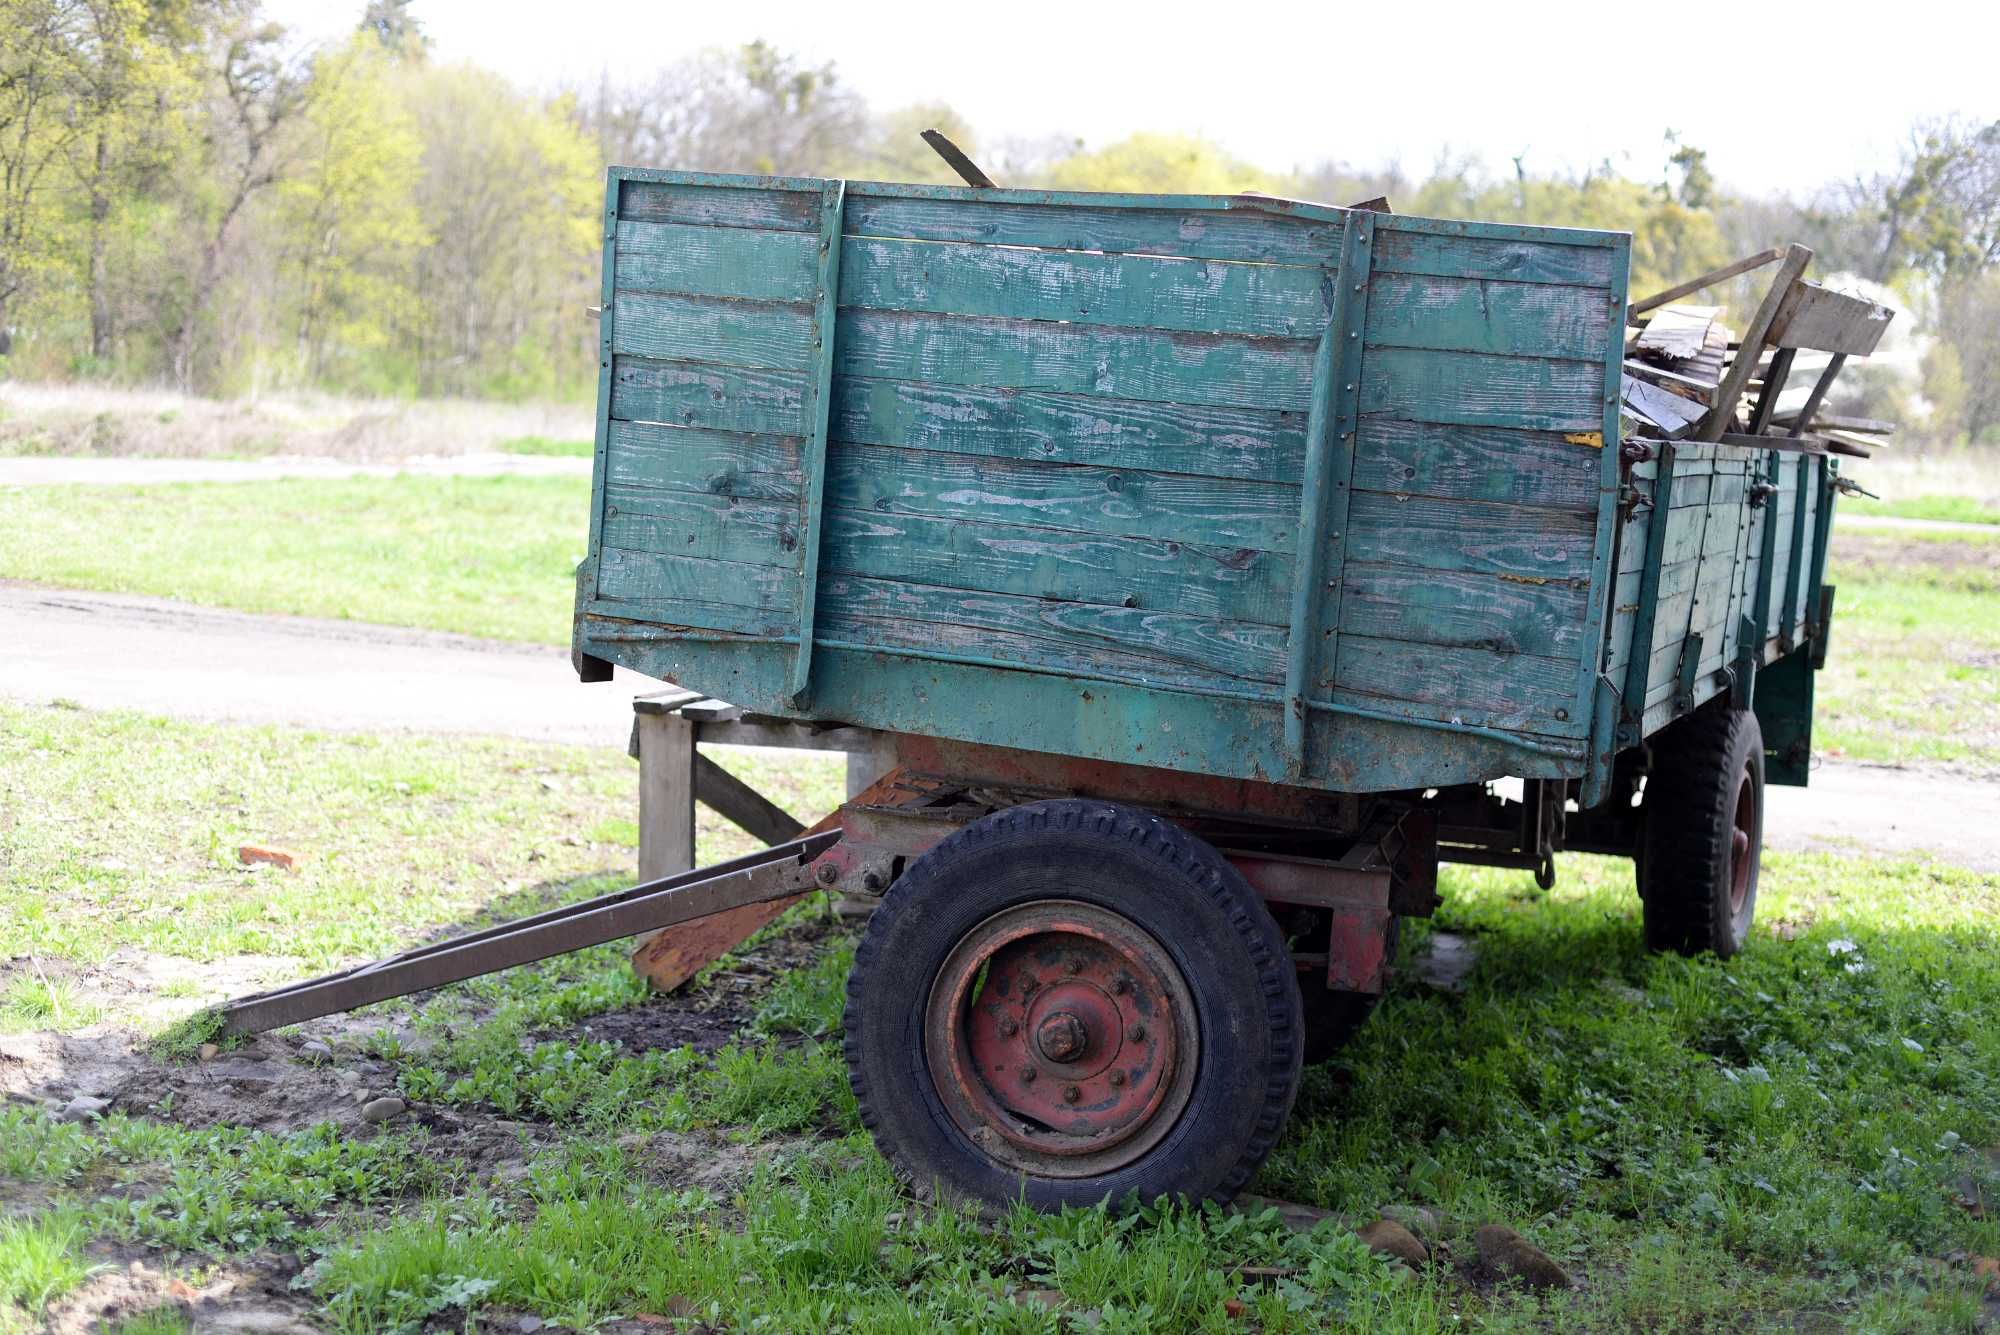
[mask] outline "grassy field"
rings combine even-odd
[[[1241,1330],[1971,1329],[1983,1305],[1968,1259],[2000,1252],[2000,884],[1941,866],[1770,856],[1753,944],[1729,964],[1645,954],[1627,864],[1573,857],[1547,896],[1520,873],[1449,871],[1444,912],[1406,935],[1403,967],[1378,1015],[1334,1064],[1312,1070],[1290,1128],[1253,1190],[1337,1212],[1305,1232],[1258,1208],[979,1218],[910,1199],[860,1132],[835,1040],[851,937],[802,910],[678,1002],[647,1001],[614,946],[447,990],[417,1012],[321,1023],[245,1050],[290,1083],[356,1077],[393,1091],[413,1109],[377,1127],[347,1114],[275,1129],[181,1058],[130,1052],[129,1097],[97,1124],[67,1125],[32,1103],[0,1109],[0,1326],[26,1329],[136,1258],[191,1285],[246,1267],[341,1331],[509,1328],[525,1312],[573,1329],[640,1316],[773,1330]],[[7,761],[4,862],[10,920],[35,899],[89,906],[95,937],[68,920],[13,925],[3,954],[82,964],[114,941],[146,954],[279,950],[303,967],[450,921],[572,892],[630,861],[615,825],[630,763],[529,746],[331,738],[38,708],[0,714],[0,730],[31,745]],[[1572,1271],[1579,1287],[1548,1297],[1476,1279],[1472,1230],[1498,1220],[1520,1229]],[[1350,1229],[1389,1205],[1428,1209],[1435,1266],[1408,1273],[1366,1252]],[[1461,992],[1431,989],[1412,965],[1434,930],[1469,937],[1478,961]],[[299,875],[240,872],[220,850],[251,835],[281,835],[310,856]],[[727,1018],[722,1034],[688,1042],[679,1025]],[[834,794],[826,782],[786,794],[803,809]],[[131,758],[149,751],[176,757],[132,779]],[[324,1036],[331,1058],[302,1052],[303,1036]],[[148,1328],[180,1330],[170,1303]]]
[[[187,1009],[218,981],[281,980],[397,949],[425,931],[462,921],[502,895],[564,891],[578,876],[634,869],[637,765],[615,752],[488,739],[435,739],[224,727],[0,702],[0,912],[0,1029],[72,1027],[158,1000],[133,979],[153,978]],[[719,751],[719,761],[808,819],[832,808],[845,791],[837,757],[786,765],[765,754]],[[755,841],[702,808],[699,853],[715,860],[752,850]],[[298,855],[295,871],[238,860],[242,845],[275,846]]]
[[[0,577],[171,597],[256,611],[289,612],[464,632],[497,638],[567,644],[575,569],[585,543],[588,484],[583,478],[395,479],[112,488],[26,488],[0,493]],[[1890,534],[1836,529],[1830,577],[1839,587],[1832,660],[1819,682],[1821,742],[1829,753],[1882,761],[1949,761],[2000,770],[2000,534]]]

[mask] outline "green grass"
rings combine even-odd
[[[1919,495],[1905,498],[1883,499],[1860,497],[1840,501],[1841,510],[1850,513],[1977,524],[2000,525],[2000,510],[1978,497],[1959,495]]]
[[[1953,762],[2000,770],[2000,535],[1843,535],[1836,524],[1827,577],[1837,588],[1829,661],[1816,682],[1815,746],[1821,753],[1888,762]]]
[[[27,961],[0,989],[0,1028],[74,1027],[132,999],[129,988],[94,993],[77,985],[72,973],[124,946],[197,963],[251,956],[260,973],[290,976],[397,949],[425,930],[468,920],[504,900],[524,910],[588,893],[579,878],[609,873],[604,889],[635,873],[629,820],[636,803],[636,765],[617,752],[490,739],[388,737],[179,723],[146,716],[0,703],[0,910],[0,958]],[[838,758],[785,767],[770,756],[721,753],[718,759],[796,813],[814,817],[840,800]],[[704,809],[698,833],[704,859],[749,852],[755,842]],[[236,852],[246,842],[281,846],[299,854],[297,871],[244,867]],[[191,1003],[197,970],[163,971],[162,994]]]
[[[1760,931],[1731,963],[1650,956],[1641,948],[1628,866],[1606,859],[1566,858],[1559,888],[1544,897],[1520,873],[1449,871],[1440,926],[1472,935],[1479,957],[1464,994],[1433,993],[1403,969],[1378,1014],[1335,1064],[1310,1071],[1289,1131],[1253,1189],[1366,1218],[1388,1202],[1424,1205],[1442,1216],[1438,1240],[1462,1259],[1482,1222],[1517,1225],[1584,1281],[1560,1298],[1468,1288],[1450,1268],[1403,1276],[1366,1254],[1338,1223],[1298,1236],[1272,1218],[1158,1207],[1130,1216],[1008,1214],[991,1224],[908,1198],[862,1134],[825,1027],[840,1009],[841,951],[792,974],[768,995],[753,1034],[711,1058],[532,1039],[548,1027],[640,1004],[617,953],[605,949],[483,982],[484,997],[440,997],[419,1024],[439,1039],[424,1055],[381,1046],[403,1078],[464,1082],[427,1093],[433,1104],[543,1125],[561,1138],[512,1186],[481,1182],[417,1138],[192,1131],[117,1115],[90,1129],[57,1124],[35,1109],[0,1113],[0,1176],[54,1186],[94,1232],[196,1255],[296,1246],[319,1258],[303,1280],[335,1328],[359,1333],[429,1320],[457,1327],[468,1310],[526,1311],[579,1328],[614,1315],[674,1314],[777,1329],[1145,1330],[1484,1329],[1969,1329],[1981,1301],[1970,1279],[1938,1258],[2000,1253],[2000,1222],[1965,1210],[1960,1197],[1999,1188],[2000,1054],[2000,884],[1933,865],[1774,855],[1767,862]],[[648,1137],[707,1131],[748,1142],[753,1167],[721,1196],[659,1174]],[[1266,1281],[1238,1274],[1243,1264],[1276,1270]]]
[[[584,556],[590,484],[588,478],[395,478],[114,487],[37,487],[0,491],[0,576],[79,588],[163,596],[257,612],[287,613],[427,628],[509,640],[567,644],[572,611],[574,567]]]
[[[91,1268],[80,1253],[87,1231],[80,1212],[72,1208],[60,1208],[33,1218],[0,1218],[0,1330],[29,1330],[28,1319],[39,1317],[50,1303],[77,1286],[88,1276]]]
[[[542,436],[521,436],[504,441],[498,447],[499,452],[522,455],[561,456],[589,458],[594,454],[594,442],[590,440],[560,440]]]

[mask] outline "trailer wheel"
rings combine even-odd
[[[1655,740],[1653,771],[1645,787],[1642,855],[1637,866],[1647,947],[1690,955],[1710,951],[1723,958],[1736,954],[1746,943],[1755,908],[1764,806],[1764,755],[1760,728],[1753,713],[1719,706],[1693,713]]]
[[[1301,1004],[1293,966],[1275,922],[1238,873],[1207,844],[1143,810],[1068,798],[1005,809],[964,828],[915,861],[893,885],[867,927],[848,981],[844,1053],[862,1118],[890,1163],[917,1188],[999,1205],[1023,1199],[1038,1209],[1177,1196],[1226,1200],[1240,1190],[1279,1136],[1296,1094],[1301,1062]]]

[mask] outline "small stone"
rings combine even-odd
[[[1533,1288],[1569,1288],[1572,1281],[1563,1267],[1507,1225],[1489,1224],[1478,1229],[1475,1236],[1481,1261],[1498,1276],[1518,1278]]]
[[[97,1120],[111,1107],[111,1100],[78,1095],[65,1104],[58,1116],[58,1120],[65,1123],[80,1123]]]
[[[1324,1221],[1338,1218],[1333,1212],[1297,1203],[1245,1193],[1237,1197],[1232,1208],[1236,1213],[1256,1215],[1267,1209],[1275,1209],[1286,1226],[1295,1232],[1308,1233]]]
[[[214,1043],[202,1043],[197,1050],[198,1058],[203,1061],[214,1060],[221,1052],[220,1046]]]
[[[368,1101],[361,1107],[361,1115],[364,1121],[372,1123],[385,1122],[403,1113],[407,1106],[401,1098],[393,1096],[386,1096]]]
[[[1427,1207],[1401,1204],[1383,1205],[1380,1213],[1383,1218],[1397,1222],[1420,1238],[1436,1238],[1441,1231],[1439,1218],[1436,1212]]]
[[[540,1317],[530,1315],[521,1317],[518,1321],[516,1328],[525,1335],[531,1335],[543,1329],[544,1323]]]
[[[319,1039],[309,1039],[301,1044],[299,1051],[301,1056],[320,1061],[332,1061],[335,1054],[329,1044]]]
[[[1382,1217],[1357,1230],[1357,1235],[1375,1253],[1391,1257],[1414,1267],[1423,1267],[1429,1260],[1427,1249],[1403,1224]]]

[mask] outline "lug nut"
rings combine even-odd
[[[1112,987],[1114,994],[1123,995],[1130,991],[1131,984],[1128,978],[1121,976],[1114,980]]]
[[[1064,1102],[1075,1104],[1081,1098],[1081,1091],[1079,1087],[1073,1084],[1065,1087],[1063,1094]]]
[[[1018,1031],[1018,1024],[1012,1017],[1003,1017],[999,1023],[999,1032],[1006,1037],[1013,1037]]]
[[[1134,1042],[1144,1042],[1148,1033],[1143,1022],[1135,1022],[1127,1029],[1127,1036]]]
[[[1037,1072],[1035,1068],[1031,1066],[1023,1066],[1020,1071],[1020,1078],[1023,1083],[1033,1083],[1037,1076]]]
[[[1072,958],[1065,963],[1065,972],[1071,975],[1075,975],[1081,972],[1082,965],[1080,960]]]
[[[1114,1087],[1122,1087],[1125,1083],[1126,1077],[1123,1071],[1115,1069],[1108,1073],[1109,1083]]]
[[[1033,975],[1023,977],[1021,984],[1021,995],[1025,998],[1031,996],[1039,987],[1039,982]]]

